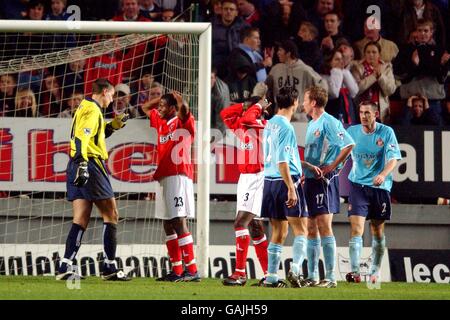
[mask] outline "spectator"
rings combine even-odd
[[[442,111],[441,106],[441,100],[445,98],[444,82],[449,69],[450,54],[444,52],[440,46],[436,45],[433,37],[434,31],[433,26],[433,22],[428,20],[418,20],[415,41],[402,49],[396,62],[396,72],[399,76],[402,82],[400,89],[400,95],[402,99],[406,99],[413,95],[420,94],[428,99],[429,105],[437,114],[441,115]]]
[[[339,29],[341,24],[341,19],[336,11],[331,11],[324,16],[324,25],[325,35],[321,41],[321,47],[323,54],[327,54],[331,53],[334,49],[338,41],[344,40],[345,38]]]
[[[84,98],[83,93],[80,91],[74,91],[76,92],[72,92],[67,100],[66,104],[63,111],[59,113],[57,117],[60,118],[72,118],[76,110]]]
[[[45,11],[44,4],[45,6],[44,0],[30,0],[28,4],[27,13],[26,17],[23,18],[27,18],[30,20],[43,20],[44,16],[44,9]]]
[[[364,33],[365,37],[355,43],[358,55],[357,56],[358,59],[362,59],[364,55],[363,52],[365,45],[370,42],[376,42],[380,44],[381,50],[381,59],[385,62],[392,63],[399,51],[397,45],[393,42],[389,40],[383,38],[380,34],[381,28],[380,21],[373,17],[369,17],[364,24]]]
[[[88,96],[92,93],[92,85],[95,80],[99,78],[105,78],[109,81],[114,85],[122,82],[123,77],[122,73],[123,67],[123,62],[119,59],[113,53],[109,53],[103,55],[94,57],[87,59],[87,65],[85,73],[85,95]]]
[[[230,97],[231,103],[240,103],[250,98],[253,89],[257,82],[255,77],[251,76],[252,71],[250,67],[246,64],[241,66],[236,64],[234,68],[225,80],[228,86],[230,93]]]
[[[258,28],[260,23],[260,16],[261,16],[258,9],[256,8],[255,4],[255,0],[237,0],[237,3],[239,14],[249,25],[253,27]]]
[[[137,21],[146,22],[151,21],[150,19],[144,16],[141,12],[138,4],[138,0],[121,0],[121,14],[114,16],[112,20],[115,21]]]
[[[272,68],[266,81],[268,88],[268,96],[270,101],[275,101],[274,97],[278,95],[280,89],[284,87],[288,87],[297,94],[305,91],[305,89],[314,86],[319,86],[327,89],[327,85],[325,81],[322,80],[321,76],[317,73],[309,66],[302,62],[298,57],[298,51],[294,42],[290,40],[287,40],[282,42],[278,49],[277,54],[280,63],[277,64]],[[307,121],[306,116],[303,111],[301,114],[294,115],[296,121]],[[299,95],[299,104],[303,105],[303,99],[302,95]]]
[[[263,59],[260,53],[260,34],[257,28],[250,27],[241,30],[240,36],[241,42],[238,46],[231,51],[227,64],[231,73],[235,73],[238,68],[248,67],[249,71],[249,76],[254,78],[256,82],[264,82],[267,77],[266,68],[272,67],[272,58],[270,50],[265,50]]]
[[[40,54],[48,52],[48,36],[42,33],[34,34],[30,32],[25,33],[7,34],[0,34],[0,46],[2,47],[1,60],[7,60],[27,56]],[[44,16],[44,0],[31,0],[27,5],[22,19],[27,20],[42,20]]]
[[[307,16],[307,20],[314,24],[319,31],[319,37],[322,38],[327,36],[327,33],[325,29],[325,17],[327,14],[336,10],[335,5],[335,0],[317,0],[315,7],[311,10],[308,11]]]
[[[225,133],[226,128],[220,115],[221,110],[227,107],[231,104],[230,99],[230,95],[228,85],[217,76],[217,70],[213,68],[211,75],[211,127],[218,129],[223,133]]]
[[[356,98],[358,106],[361,101],[369,101],[378,104],[381,123],[389,123],[390,119],[389,100],[389,96],[393,94],[397,87],[394,77],[391,63],[387,63],[381,60],[381,48],[379,44],[375,42],[368,42],[364,49],[364,59],[354,64],[352,68],[352,73],[358,84],[359,88],[358,94]]]
[[[427,98],[423,96],[419,95],[418,96],[414,95],[414,96],[409,97],[405,108],[404,109],[404,115],[402,123],[404,125],[435,125],[437,126],[441,124],[441,118],[434,110],[430,108]]]
[[[80,50],[80,60],[73,61],[66,65],[61,66],[64,68],[59,68],[57,71],[58,76],[63,79],[63,90],[65,96],[69,96],[76,91],[83,92],[84,88],[84,84],[85,78],[84,80],[85,71],[86,59],[81,58],[83,53]]]
[[[55,33],[47,36],[47,41],[46,45],[51,53],[52,52],[68,48],[76,47],[76,37],[72,34],[55,34]],[[70,16],[66,11],[67,0],[51,0],[51,12],[46,15],[45,20],[68,20]]]
[[[239,45],[239,34],[242,29],[249,26],[238,14],[236,0],[222,0],[222,16],[214,16],[212,23],[213,32],[212,37],[213,65],[217,68],[219,76],[223,78],[227,73],[227,66],[226,65],[228,57],[232,50]]]
[[[295,42],[298,48],[299,58],[306,64],[312,67],[316,72],[320,71],[323,61],[323,55],[317,40],[318,36],[318,29],[311,23],[306,21],[301,23],[301,24],[296,37]]]
[[[39,99],[39,111],[41,116],[48,117],[57,117],[62,110],[62,91],[61,86],[58,79],[55,75],[51,74],[44,75],[41,92]]]
[[[344,67],[344,59],[342,53],[336,49],[325,59],[324,70],[322,76],[326,81],[329,89],[328,94],[328,101],[325,108],[326,111],[342,122],[348,124],[356,124],[357,122],[356,108],[353,100],[356,96],[359,90],[356,81],[350,71]]]
[[[158,107],[159,103],[160,100],[163,94],[163,87],[159,82],[153,81],[151,85],[150,93],[149,98],[141,107],[143,112],[147,115],[148,115],[149,111]]]
[[[140,116],[137,108],[131,104],[131,91],[129,86],[123,83],[120,83],[115,86],[115,91],[113,99],[112,108],[109,106],[106,108],[104,116],[106,118],[112,118],[116,115],[126,113],[132,118],[137,118]]]
[[[355,63],[354,58],[354,51],[352,47],[348,41],[342,41],[337,44],[337,50],[341,52],[343,57],[343,62],[345,70],[346,69],[351,70],[353,64]]]
[[[33,91],[29,89],[23,88],[25,89],[18,89],[16,94],[15,101],[15,109],[8,111],[6,116],[13,117],[39,117],[40,115],[37,109],[37,105],[35,96]]]
[[[162,22],[170,22],[174,19],[175,13],[173,9],[163,9],[162,13],[161,14],[161,18]]]
[[[145,116],[146,114],[142,111],[142,106],[146,101],[150,100],[150,95],[151,87],[154,81],[154,78],[152,74],[149,70],[144,70],[140,80],[138,83],[137,96],[137,104],[139,112],[141,116]]]
[[[51,0],[51,12],[46,15],[45,20],[67,20],[71,16],[66,12],[67,0]]]
[[[15,75],[11,74],[5,74],[0,76],[0,117],[6,115],[8,111],[15,109],[15,98],[16,94],[17,82]]]
[[[161,16],[162,10],[162,8],[157,4],[156,4],[154,0],[139,0],[140,8],[140,12],[139,10],[140,15],[147,18],[151,20],[159,20]]]
[[[41,89],[42,82],[45,74],[46,73],[46,69],[33,69],[35,70],[25,71],[19,72],[18,76],[18,80],[17,87],[20,88],[29,88],[34,91],[37,92]]]
[[[435,35],[434,37],[438,46],[441,48],[446,48],[446,29],[439,9],[429,0],[406,0],[405,3],[404,9],[401,15],[401,19],[399,22],[399,38],[398,40],[402,45],[407,43],[410,33],[417,29],[419,20],[423,19],[424,20],[432,21]]]

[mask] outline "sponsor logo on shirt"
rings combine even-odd
[[[240,148],[243,150],[253,150],[254,148],[254,146],[252,142],[247,143],[241,142],[240,143]]]
[[[83,128],[83,131],[86,136],[90,135],[92,131],[92,129],[90,128]]]
[[[159,140],[161,144],[165,144],[166,143],[170,140],[172,140],[174,133],[174,132],[171,133],[165,136],[160,136]]]
[[[344,138],[344,132],[339,132],[337,135],[339,139],[343,140]]]

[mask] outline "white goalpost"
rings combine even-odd
[[[63,225],[71,220],[71,207],[62,197],[46,198],[30,198],[28,207],[21,192],[40,193],[65,193],[64,172],[67,159],[67,145],[57,141],[69,137],[70,122],[59,119],[49,111],[53,103],[51,89],[48,94],[41,89],[49,72],[43,72],[36,85],[33,79],[42,70],[52,70],[49,74],[65,80],[72,76],[68,70],[81,56],[92,69],[85,69],[85,75],[101,64],[108,68],[114,52],[131,53],[139,46],[150,47],[149,43],[158,42],[161,37],[165,37],[164,45],[140,56],[131,54],[128,60],[119,58],[113,61],[125,69],[125,65],[131,66],[129,77],[120,75],[121,82],[132,88],[139,87],[144,68],[155,73],[151,76],[159,79],[165,92],[176,90],[182,92],[195,116],[197,124],[193,158],[196,162],[196,258],[201,278],[208,277],[209,266],[210,170],[210,129],[211,47],[212,31],[210,23],[163,22],[63,21],[0,20],[0,35],[4,34],[0,47],[0,76],[14,75],[17,85],[16,99],[10,98],[9,102],[17,104],[17,96],[21,86],[35,93],[38,105],[48,112],[47,117],[19,118],[13,113],[0,115],[0,192],[7,194],[0,201],[0,277],[3,270],[19,268],[19,263],[10,247],[20,234],[20,246],[49,245],[47,256],[51,256],[56,244],[63,250],[66,233]],[[135,137],[140,144],[126,149],[129,140],[117,138],[110,150],[110,167],[119,166],[113,159],[125,159],[128,167],[133,169],[127,175],[131,180],[124,181],[122,172],[116,172],[112,190],[124,194],[153,192],[147,189],[148,181],[132,180],[133,176],[143,177],[155,152],[149,144],[148,131],[139,131],[148,126],[148,121],[143,117],[128,124],[128,137]],[[132,224],[124,237],[128,239],[139,239],[139,245],[145,246],[150,239],[155,243],[158,239],[144,228],[152,223],[152,215],[144,216],[150,205],[148,201],[127,196],[123,196],[124,212],[137,211],[135,220],[127,220],[124,214],[125,223]],[[33,35],[41,34],[48,39],[55,39],[56,34],[62,42],[71,37],[89,36],[93,39],[71,46],[48,50],[41,44],[37,53],[31,49],[23,49],[19,40],[31,33]],[[36,261],[34,268],[44,268],[46,272],[38,272],[29,265],[29,261],[24,256],[26,274],[49,274],[47,265],[51,258]],[[62,100],[68,101],[69,88],[61,84]],[[49,169],[52,173],[51,180],[42,180]],[[88,267],[95,263],[95,259],[86,258],[85,262]],[[30,48],[36,48],[35,39],[30,37]],[[142,61],[153,61],[147,66],[137,65]],[[49,230],[45,229],[48,221],[53,225]],[[130,265],[136,264],[131,256]],[[159,63],[161,71],[156,75]],[[94,234],[90,240],[98,240]],[[140,99],[139,92],[134,97]],[[153,58],[160,54],[159,60]],[[163,246],[162,235],[159,240]],[[158,82],[153,79],[152,85]]]

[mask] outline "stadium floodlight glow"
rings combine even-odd
[[[0,33],[21,33],[70,34],[116,34],[125,35],[130,34],[163,35],[198,35],[198,63],[195,67],[198,71],[198,78],[192,77],[191,81],[196,81],[194,92],[189,92],[193,97],[196,91],[195,103],[198,101],[197,120],[199,125],[196,139],[197,178],[197,194],[196,217],[197,221],[196,258],[198,264],[200,277],[208,277],[209,241],[209,197],[210,175],[210,119],[211,55],[212,28],[210,23],[160,22],[124,22],[102,21],[44,21],[22,20],[0,20]],[[17,69],[10,69],[2,64],[0,68],[1,74],[13,73]],[[30,58],[25,55],[23,59]],[[52,53],[47,53],[50,58]]]

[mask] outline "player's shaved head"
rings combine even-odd
[[[114,88],[114,87],[110,81],[104,78],[100,78],[95,81],[94,82],[92,86],[93,94],[100,94],[102,93],[104,89],[109,89],[107,90]]]
[[[363,101],[359,104],[359,108],[361,108],[363,106],[368,106],[370,107],[372,111],[376,112],[380,109],[378,109],[378,105],[374,102],[370,101]]]

